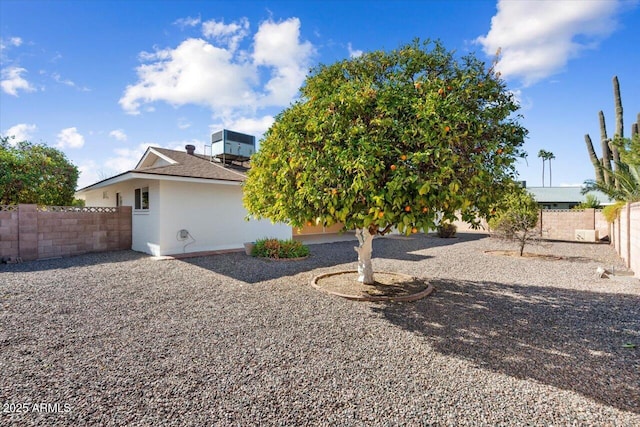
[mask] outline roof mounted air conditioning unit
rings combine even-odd
[[[233,161],[247,161],[255,151],[255,136],[250,135],[228,130],[222,130],[212,134],[211,139],[211,160],[221,161],[224,163],[229,163]]]

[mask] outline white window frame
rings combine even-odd
[[[145,187],[141,187],[134,190],[134,210],[138,212],[148,212],[150,208],[149,197],[149,186]],[[146,201],[145,198],[145,193],[146,195]]]

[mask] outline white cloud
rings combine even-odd
[[[164,101],[176,106],[188,104],[196,104],[210,107],[214,111],[240,107],[252,103],[255,96],[252,92],[250,85],[255,79],[254,71],[245,65],[234,63],[231,52],[214,46],[201,39],[189,38],[174,49],[167,49],[141,55],[141,59],[151,62],[138,66],[137,71],[139,80],[137,84],[128,86],[119,102],[123,109],[130,114],[139,114],[141,104],[159,101]]]
[[[7,39],[0,38],[0,50],[2,50],[6,49],[10,47],[17,47],[21,46],[23,42],[21,38],[19,37],[11,37]]]
[[[525,85],[530,85],[562,70],[570,59],[577,56],[586,49],[596,48],[601,40],[613,32],[616,28],[615,16],[620,6],[620,2],[608,0],[572,1],[563,0],[549,1],[525,0],[516,1],[498,0],[498,11],[491,21],[491,28],[487,35],[476,39],[483,47],[484,52],[489,55],[494,55],[500,48],[501,56],[495,68],[506,78],[520,78]]]
[[[90,91],[90,89],[86,87],[82,86],[78,86],[75,82],[71,81],[72,80],[62,78],[60,74],[56,73],[54,73],[50,76],[57,82],[63,84],[67,86],[75,88],[81,91],[86,92]]]
[[[177,19],[173,24],[179,26],[180,28],[191,27],[197,26],[201,21],[201,17],[194,18],[189,16],[189,17]]]
[[[5,131],[3,135],[9,137],[13,136],[16,138],[10,139],[10,143],[13,145],[18,142],[23,141],[30,141],[33,133],[37,130],[37,126],[34,124],[29,124],[21,123],[13,126]]]
[[[347,46],[350,58],[356,58],[362,56],[364,52],[361,50],[353,49],[351,43],[348,43],[348,46]]]
[[[269,115],[265,115],[265,116],[253,118],[254,117],[245,117],[237,118],[233,120],[211,125],[209,126],[211,133],[224,129],[229,129],[255,136],[258,141],[264,133],[271,127],[275,120],[273,116]]]
[[[17,97],[19,89],[27,92],[32,92],[36,90],[27,80],[22,77],[23,72],[24,73],[28,71],[26,69],[14,66],[13,66],[2,69],[0,74],[2,79],[0,82],[1,89],[6,93]]]
[[[85,141],[83,136],[78,132],[76,127],[69,127],[71,128],[66,128],[60,131],[57,136],[57,142],[56,147],[61,148],[81,148],[84,144]]]
[[[186,151],[185,148],[186,145],[194,145],[196,148],[195,154],[204,154],[204,148],[206,144],[210,145],[210,142],[206,142],[195,138],[190,140],[174,141],[169,143],[165,145],[165,147],[173,150],[182,151]],[[209,152],[206,153],[209,154]]]
[[[237,49],[238,45],[249,33],[249,22],[247,18],[243,18],[238,22],[234,22],[230,24],[225,24],[221,20],[220,22],[213,20],[207,21],[202,24],[202,29],[203,35],[228,48],[232,53]]]
[[[115,156],[110,157],[105,160],[103,167],[112,175],[133,169],[149,146],[158,146],[158,144],[148,143],[143,143],[133,148],[119,148],[114,150]]]
[[[180,117],[177,124],[178,128],[183,130],[186,129],[187,129],[192,126],[192,124],[188,119],[184,117]]]
[[[112,130],[109,134],[109,136],[119,141],[125,141],[127,140],[127,136],[125,132],[124,131],[120,129],[115,129],[117,130]]]
[[[309,41],[300,42],[300,20],[296,18],[291,18],[278,24],[272,21],[263,22],[254,37],[254,50],[253,57],[255,65],[263,65],[272,68],[272,76],[265,86],[267,94],[263,102],[272,105],[287,105],[296,94],[306,75],[311,57],[316,52],[313,46]]]
[[[203,39],[189,38],[174,48],[157,49],[153,52],[142,52],[139,56],[143,64],[137,67],[138,82],[127,86],[119,102],[122,108],[130,114],[139,114],[145,105],[160,101],[168,103],[176,107],[188,104],[202,105],[211,109],[214,118],[228,121],[254,112],[259,108],[287,106],[296,94],[305,77],[314,48],[311,43],[300,41],[300,22],[296,17],[282,22],[264,21],[254,36],[253,52],[239,50],[237,45],[249,27],[249,22],[244,19],[238,23],[228,24],[210,21],[202,25],[204,33],[227,46],[217,46]],[[261,76],[267,81],[261,85]]]

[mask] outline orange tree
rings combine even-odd
[[[479,217],[488,217],[504,191],[505,185],[513,181],[515,160],[525,155],[521,148],[527,131],[518,124],[517,103],[498,74],[473,55],[457,58],[438,42],[416,41],[389,52],[378,51],[313,69],[300,90],[301,98],[279,114],[261,142],[260,150],[253,156],[244,189],[244,203],[250,215],[288,223],[294,226],[343,224],[346,230],[355,230],[359,241],[358,256],[359,282],[374,283],[371,256],[373,236],[387,233],[394,228],[407,234],[433,229],[440,221],[453,221],[458,213],[461,219],[476,225]]]

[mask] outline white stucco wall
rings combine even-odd
[[[287,239],[292,237],[292,228],[284,224],[273,224],[267,220],[245,220],[247,213],[242,204],[242,187],[238,184],[212,184],[168,181],[160,181],[160,203],[162,212],[159,229],[162,255],[213,250],[235,249],[242,248],[244,243],[264,237]],[[189,232],[190,238],[179,241],[178,232],[183,229]]]
[[[158,180],[152,180],[134,179],[86,192],[79,196],[85,200],[85,206],[106,207],[116,207],[116,193],[121,193],[123,206],[134,206],[135,188],[149,187],[149,210],[133,210],[132,217],[132,250],[157,255],[161,254],[159,230],[160,220],[160,204],[159,197],[160,185]]]
[[[265,237],[287,239],[292,237],[292,228],[284,224],[273,224],[267,220],[245,220],[247,213],[242,204],[242,187],[237,183],[223,184],[184,182],[160,180],[133,179],[83,193],[86,206],[116,207],[116,192],[122,194],[122,206],[134,206],[135,188],[149,187],[149,210],[144,211],[133,209],[132,226],[132,249],[157,256],[193,252],[242,248],[244,243]],[[189,238],[180,241],[177,234],[183,229],[189,231]]]

